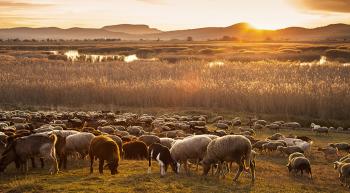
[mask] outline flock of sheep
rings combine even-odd
[[[250,119],[246,124],[238,117],[232,120],[226,120],[220,116],[210,119],[205,115],[188,116],[172,115],[165,114],[157,117],[145,114],[141,115],[130,113],[118,113],[97,111],[91,112],[41,112],[19,111],[5,111],[0,113],[0,172],[4,172],[8,165],[13,163],[24,172],[28,172],[28,161],[30,160],[33,168],[37,167],[35,160],[39,158],[41,162],[41,167],[44,167],[44,160],[48,160],[51,166],[50,172],[54,174],[63,168],[67,169],[67,162],[73,159],[84,158],[89,154],[90,162],[90,172],[93,173],[93,164],[95,160],[99,159],[99,172],[103,173],[103,168],[109,168],[112,175],[117,174],[120,160],[139,159],[147,159],[149,164],[148,172],[150,173],[152,160],[156,160],[160,167],[160,173],[163,177],[170,165],[174,173],[179,173],[182,165],[187,174],[191,173],[188,167],[189,163],[196,165],[198,170],[199,166],[203,166],[203,175],[207,175],[211,170],[213,175],[225,176],[231,169],[233,161],[240,167],[233,179],[237,180],[243,171],[248,172],[253,183],[255,179],[255,157],[262,153],[280,152],[288,156],[288,162],[287,167],[290,173],[306,172],[312,180],[311,164],[307,157],[310,155],[313,142],[308,136],[285,136],[277,132],[266,139],[260,140],[254,138],[255,133],[265,128],[275,131],[282,129],[300,129],[301,125],[296,122],[277,121],[272,123],[262,120]],[[340,159],[339,151],[350,152],[350,147],[348,143],[340,142],[317,149],[324,153],[326,159],[335,158],[340,160],[334,162],[334,168],[338,171],[341,184],[350,188],[350,153]],[[327,133],[332,129],[319,126],[315,124],[311,124],[312,131],[322,134]],[[239,133],[230,133],[227,129],[232,126],[239,126]],[[208,130],[207,124],[212,124],[218,128],[214,131]]]

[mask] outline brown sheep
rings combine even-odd
[[[310,162],[307,158],[303,157],[294,157],[287,165],[287,169],[288,167],[289,172],[294,171],[295,171],[297,174],[299,170],[300,171],[302,176],[303,174],[304,169],[309,175],[311,180],[312,178],[312,174],[311,169]]]
[[[92,139],[90,146],[89,152],[90,160],[90,173],[93,173],[93,164],[95,157],[99,159],[99,173],[101,174],[103,173],[103,169],[104,161],[106,160],[112,175],[116,174],[118,173],[118,169],[120,157],[119,149],[117,144],[110,138],[106,136],[97,136]]]
[[[147,145],[143,142],[139,141],[133,141],[123,144],[124,158],[125,159],[147,159],[148,157]]]

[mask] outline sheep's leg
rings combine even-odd
[[[177,165],[177,173],[180,173],[181,163],[176,163]]]
[[[93,155],[90,155],[90,173],[93,173],[93,169],[94,157]]]
[[[40,158],[41,168],[44,168],[44,159],[42,158]]]
[[[57,174],[59,170],[58,167],[58,165],[57,160],[55,154],[54,156],[55,152],[53,150],[47,157],[47,159],[49,159],[51,163],[50,173],[53,174]]]
[[[24,166],[24,173],[27,174],[28,170],[28,161],[26,159]]]
[[[161,160],[160,159],[160,153],[159,153],[156,158],[157,162],[158,161],[160,168],[160,175],[163,176],[165,175],[165,170],[164,165],[165,165],[163,161]]]
[[[187,160],[185,160],[184,165],[185,171],[187,175],[191,175],[190,174],[188,167],[188,163]]]
[[[237,181],[244,168],[244,167],[243,163],[240,163],[239,168],[233,180],[233,181]]]
[[[104,160],[103,159],[99,159],[99,173],[102,174],[103,174],[103,170]]]
[[[255,180],[255,165],[254,161],[251,161],[250,164],[251,178],[253,183]]]
[[[36,165],[34,157],[29,158],[31,159],[32,168],[36,168]]]

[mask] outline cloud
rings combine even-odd
[[[350,13],[350,0],[288,0],[290,1],[297,6],[300,7],[315,11],[330,12]]]
[[[44,4],[32,3],[28,3],[16,1],[0,1],[0,9],[18,9],[33,8],[37,8],[51,6],[51,4]]]

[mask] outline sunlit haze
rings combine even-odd
[[[130,0],[126,1],[122,0],[100,0],[98,1],[90,0],[0,0],[0,28],[15,27],[46,27],[50,26],[66,28],[75,27],[101,27],[105,25],[109,25],[125,23],[136,24],[146,24],[159,29],[167,30],[193,28],[213,26],[225,27],[240,22],[248,22],[253,26],[260,29],[274,29],[292,26],[314,27],[326,25],[332,23],[349,23],[350,19],[349,10],[342,8],[344,6],[338,6],[340,2],[348,4],[346,0],[344,1],[334,0],[336,1],[327,0],[321,1],[328,3],[326,9],[317,1],[309,0],[305,1],[295,0],[223,0],[216,1],[206,0]],[[337,5],[332,6],[332,2]]]

